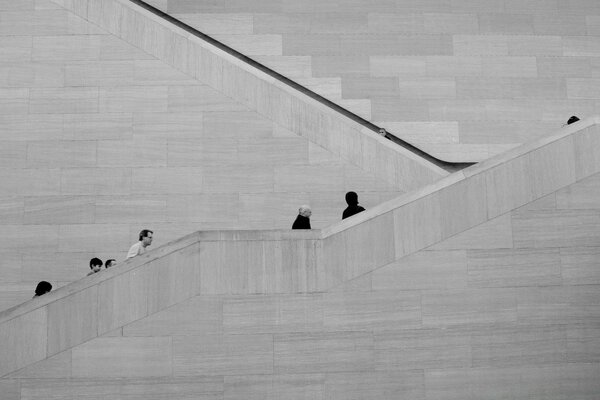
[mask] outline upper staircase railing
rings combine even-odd
[[[151,5],[141,0],[128,0],[131,2],[143,8],[157,16],[173,24],[179,28],[211,44],[236,58],[274,78],[288,86],[302,93],[370,130],[375,134],[379,134],[381,128],[322,96],[247,56],[206,34]],[[449,172],[454,172],[475,164],[475,162],[451,162],[439,159],[410,143],[386,131],[385,137],[397,145],[402,147],[420,157]]]

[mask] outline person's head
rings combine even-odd
[[[386,128],[379,128],[379,132],[378,130],[379,135],[383,136],[384,137],[385,137],[387,133],[385,129]]]
[[[90,269],[95,273],[99,272],[101,270],[103,263],[99,258],[92,258],[90,261]]]
[[[580,120],[577,116],[572,116],[568,119],[567,124],[568,125],[569,125],[576,122]]]
[[[35,296],[40,296],[49,292],[52,290],[52,286],[49,282],[45,281],[40,281],[37,285],[35,291]]]
[[[106,269],[111,267],[117,264],[115,259],[109,259],[105,261],[105,265],[104,263]]]
[[[312,214],[312,212],[309,205],[302,205],[299,209],[299,215],[309,218]]]
[[[345,198],[346,202],[349,206],[353,206],[358,205],[358,196],[356,192],[351,191],[346,193]]]
[[[151,245],[153,237],[153,231],[145,229],[139,233],[139,241],[141,241],[143,246],[146,247],[150,245]]]

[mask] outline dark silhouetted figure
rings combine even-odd
[[[356,214],[366,210],[362,206],[358,205],[358,197],[356,192],[351,191],[345,194],[346,204],[347,202],[348,206],[343,212],[342,219],[345,219]]]
[[[96,273],[100,272],[101,269],[103,265],[103,261],[98,258],[92,258],[90,261],[90,267],[91,271],[87,274],[87,276],[92,275]]]
[[[567,124],[568,125],[569,125],[576,122],[580,120],[577,116],[572,116],[568,119]]]
[[[49,282],[45,281],[40,281],[37,285],[36,290],[35,288],[35,293],[34,297],[37,297],[50,292],[52,290],[52,286]]]
[[[310,217],[312,214],[310,207],[306,205],[304,205],[299,208],[299,213],[297,217],[292,226],[292,229],[311,229],[310,221]]]
[[[104,265],[105,267],[105,269],[107,269],[111,267],[116,265],[116,260],[114,259],[110,259],[106,260]]]

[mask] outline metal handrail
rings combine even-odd
[[[141,0],[128,0],[131,2],[143,8],[157,16],[173,24],[191,34],[209,43],[270,76],[304,94],[324,105],[372,131],[374,134],[378,135],[381,128],[322,96],[247,56],[206,34],[196,29],[155,7]],[[475,164],[475,162],[450,162],[439,159],[408,142],[386,131],[385,137],[396,144],[437,166],[449,172],[454,172]]]

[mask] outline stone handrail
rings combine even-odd
[[[0,376],[45,358],[197,295],[267,293],[301,293],[326,291],[336,286],[554,192],[600,171],[600,117],[594,117],[569,126],[556,133],[454,174],[434,184],[394,199],[320,231],[208,231],[195,233],[128,261],[120,266],[80,280],[41,297],[0,313]]]
[[[186,74],[206,83],[226,95],[242,103],[281,126],[323,147],[366,171],[373,173],[404,191],[408,191],[433,182],[466,165],[440,162],[411,146],[402,147],[392,141],[373,133],[372,127],[366,127],[311,95],[279,79],[249,63],[230,49],[226,51],[214,41],[210,42],[197,34],[195,30],[169,16],[138,0],[52,0],[79,16],[163,61]]]

